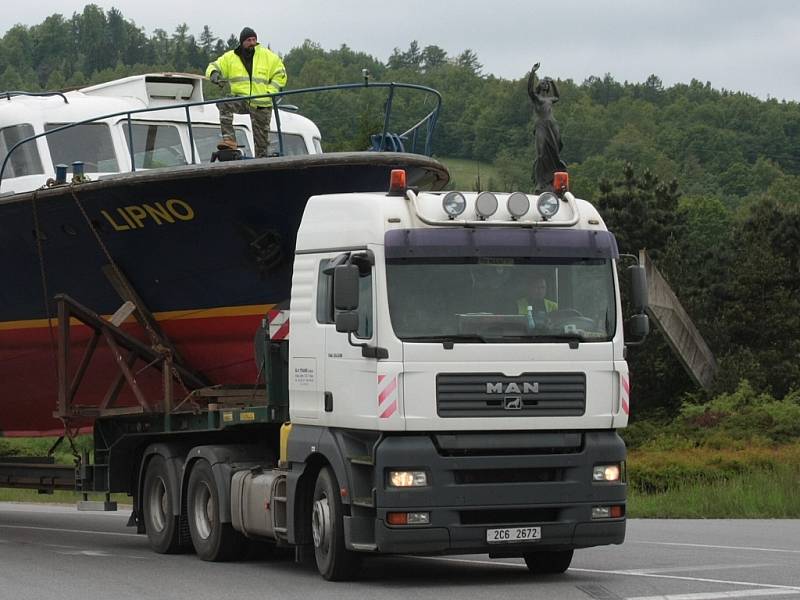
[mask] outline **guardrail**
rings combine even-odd
[[[370,83],[365,79],[364,83],[343,84],[305,88],[274,93],[181,103],[167,106],[153,107],[111,113],[67,124],[20,140],[9,149],[0,167],[0,191],[7,163],[15,150],[24,144],[49,135],[81,125],[118,117],[126,117],[128,132],[128,148],[131,161],[131,172],[136,172],[133,144],[132,116],[136,115],[183,108],[185,112],[191,152],[191,164],[198,164],[195,151],[190,108],[198,106],[272,97],[274,106],[279,108],[281,100],[286,97],[307,93],[331,92],[352,89],[367,89],[384,88],[388,90],[387,99],[384,106],[383,125],[378,151],[386,150],[386,140],[411,138],[411,152],[416,153],[419,135],[424,130],[424,147],[423,154],[430,156],[432,149],[432,137],[441,107],[442,99],[441,94],[432,88],[420,85],[400,83]],[[389,128],[393,104],[397,89],[408,89],[433,94],[436,99],[436,106],[414,125],[400,134],[389,134]],[[278,137],[279,155],[283,155],[284,148],[279,109],[273,112]],[[0,97],[6,96],[9,100],[13,95],[40,96],[59,95],[68,103],[66,97],[60,93],[3,92]]]

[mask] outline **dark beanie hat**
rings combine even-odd
[[[239,43],[242,44],[244,40],[250,37],[257,37],[256,32],[252,29],[246,26],[241,32],[239,38]]]

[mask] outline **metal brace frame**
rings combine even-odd
[[[173,411],[174,379],[191,388],[203,388],[206,382],[190,370],[175,362],[172,352],[166,347],[155,349],[148,346],[118,327],[114,322],[108,321],[65,294],[60,294],[55,297],[58,309],[58,411],[53,415],[67,423],[77,419],[129,414],[138,414],[154,412],[158,409],[150,404],[138,384],[132,369],[138,361],[142,361],[146,367],[160,370],[163,375],[163,392],[161,409],[167,416]],[[89,406],[75,404],[75,398],[97,348],[102,337],[110,348],[119,371],[100,404]],[[71,337],[71,319],[75,319],[91,329],[93,333],[73,377],[69,373]],[[118,408],[115,404],[126,382],[136,398],[138,406]]]

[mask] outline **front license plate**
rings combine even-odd
[[[516,543],[537,541],[541,539],[541,527],[518,527],[514,528],[486,529],[486,539],[488,543]]]

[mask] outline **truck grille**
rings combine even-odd
[[[514,417],[581,416],[585,413],[586,391],[586,378],[584,373],[525,373],[517,377],[511,377],[498,373],[467,374],[463,373],[443,373],[437,375],[436,385],[437,397],[437,412],[440,417]]]

